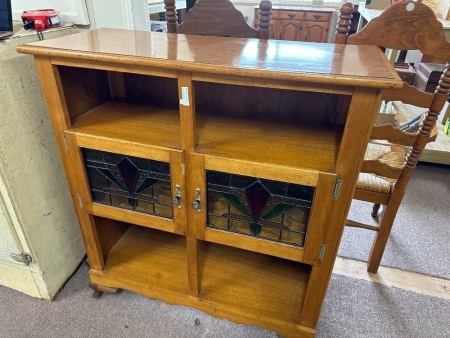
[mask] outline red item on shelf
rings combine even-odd
[[[58,12],[54,9],[39,9],[35,10],[28,10],[23,12],[21,16],[23,22],[26,29],[35,29],[38,31],[42,31],[49,28],[56,27],[61,25],[61,21],[59,17]]]

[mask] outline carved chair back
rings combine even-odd
[[[182,23],[178,24],[176,11],[175,0],[164,0],[166,10],[167,30],[170,33],[177,33],[216,36],[229,37],[237,37],[252,38],[269,39],[272,2],[268,0],[262,0],[259,5],[260,10],[259,15],[258,28],[256,29],[249,26],[241,12],[237,10],[229,0],[198,0],[192,8],[188,12],[185,19]]]
[[[371,141],[368,146],[359,177],[354,197],[356,199],[374,203],[372,216],[378,219],[378,227],[347,220],[347,226],[354,226],[377,231],[368,264],[368,272],[377,273],[394,220],[411,176],[427,143],[436,139],[436,120],[449,96],[450,82],[450,44],[445,38],[442,24],[437,19],[433,11],[424,4],[416,2],[402,2],[390,6],[355,34],[348,36],[353,9],[352,3],[346,3],[341,6],[334,42],[342,44],[371,45],[397,50],[418,50],[425,55],[432,56],[446,64],[438,85],[434,93],[425,92],[405,83],[402,89],[384,91],[381,98],[387,102],[397,102],[418,107],[423,113],[420,118],[418,131],[408,132],[390,124],[374,125],[371,135]],[[385,206],[383,212],[379,213],[380,204]]]

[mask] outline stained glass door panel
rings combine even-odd
[[[169,163],[88,149],[83,149],[83,154],[93,202],[112,206],[158,216],[166,218],[173,219],[173,212],[171,195],[170,168]]]
[[[214,171],[207,171],[207,227],[288,244],[296,246],[303,247],[310,215],[311,206],[315,188],[308,186],[220,172]]]

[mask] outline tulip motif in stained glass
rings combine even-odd
[[[162,162],[87,149],[83,149],[84,157],[91,190],[93,201],[96,202],[122,208],[153,214],[164,217],[172,218],[169,164]]]
[[[208,171],[208,227],[259,237],[270,240],[299,246],[303,245],[314,188],[291,183],[281,182],[212,171]]]

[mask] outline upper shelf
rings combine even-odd
[[[204,36],[110,29],[99,29],[65,37],[24,45],[17,48],[18,52],[52,57],[54,65],[67,60],[82,67],[87,62],[105,63],[122,65],[127,64],[144,67],[157,67],[175,71],[186,71],[219,75],[237,75],[241,77],[259,78],[268,80],[293,81],[308,83],[326,83],[330,85],[371,87],[376,88],[399,88],[403,84],[394,69],[387,61],[384,55],[377,47],[369,46],[338,45],[334,44],[236,38],[223,38]]]
[[[91,146],[100,139],[109,144],[113,148],[118,148],[117,142],[124,144],[134,144],[142,146],[150,146],[165,149],[181,149],[179,114],[177,109],[169,106],[159,105],[130,104],[120,100],[108,102],[76,118],[72,126],[69,130],[79,138],[84,140],[85,146]]]
[[[323,123],[317,123],[303,124],[291,122],[286,122],[222,116],[212,116],[208,114],[198,114],[197,119],[197,141],[196,152],[208,155],[241,160],[248,160],[258,163],[266,163],[288,167],[299,168],[328,172],[333,172],[342,135],[342,127]]]
[[[333,171],[342,135],[342,126],[320,123],[313,123],[305,124],[275,120],[260,120],[252,118],[221,116],[204,113],[197,115],[196,129],[197,139],[196,152],[226,158],[243,159],[258,163],[267,163],[290,167],[298,167],[327,172]],[[84,147],[111,151],[118,148],[117,142],[124,146],[132,144],[154,148],[164,149],[181,150],[180,123],[178,111],[173,107],[161,105],[153,105],[131,104],[117,99],[104,104],[75,119],[73,124],[69,131],[76,134],[80,146]],[[284,149],[279,149],[281,143]]]

